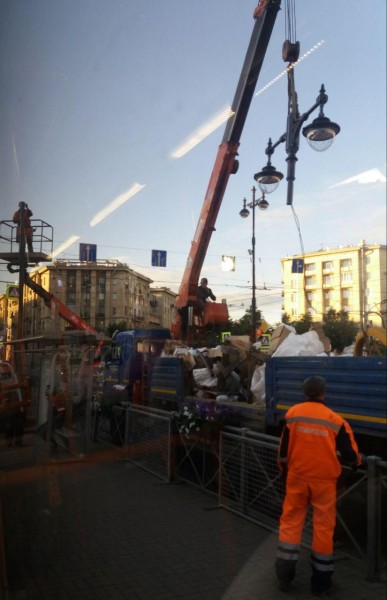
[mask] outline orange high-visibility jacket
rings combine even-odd
[[[315,400],[307,399],[307,400],[290,408],[285,415],[286,424],[281,437],[279,452],[279,466],[282,471],[286,470],[303,478],[324,479],[337,479],[341,472],[341,465],[336,452],[340,452],[342,462],[354,466],[361,464],[361,460],[353,433],[349,425],[344,419],[321,402]]]

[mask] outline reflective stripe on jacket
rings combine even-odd
[[[339,415],[322,403],[309,399],[290,408],[285,415],[286,425],[281,438],[279,453],[279,464],[282,469],[286,465],[287,470],[304,478],[325,479],[336,479],[341,474],[341,466],[336,453],[338,450],[342,454],[345,462],[354,466],[361,463],[356,442],[349,424]]]

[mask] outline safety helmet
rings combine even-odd
[[[312,376],[308,378],[303,382],[303,390],[304,394],[308,397],[315,397],[320,396],[325,394],[326,385],[326,381],[323,377],[317,376]]]

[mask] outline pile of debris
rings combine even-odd
[[[206,348],[196,349],[185,346],[181,341],[168,340],[164,348],[164,356],[177,356],[183,359],[188,387],[188,395],[223,401],[243,402],[260,406],[265,405],[265,363],[271,356],[298,356],[329,355],[331,347],[330,340],[325,336],[321,323],[315,323],[307,333],[298,335],[293,327],[283,324],[277,327],[272,335],[269,347],[263,350],[261,341],[251,344],[248,336],[230,336],[220,345],[215,348]]]

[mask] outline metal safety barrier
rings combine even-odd
[[[208,493],[218,494],[218,505],[277,533],[285,491],[284,483],[281,479],[277,464],[279,438],[243,429],[227,427],[215,435],[205,430],[185,436],[179,432],[175,422],[176,414],[165,411],[141,406],[128,405],[120,408],[120,418],[124,458],[168,482],[180,480],[196,486]],[[366,564],[367,578],[371,581],[378,581],[385,565],[387,536],[385,534],[386,520],[387,464],[377,457],[368,456],[366,467],[355,470],[345,467],[338,483],[337,502],[337,524],[335,532],[335,551],[337,556],[354,558]],[[313,513],[310,507],[307,512],[302,541],[303,545],[311,546]]]
[[[217,495],[219,488],[220,464],[220,445],[219,430],[214,436],[214,432],[205,429],[201,431],[188,436],[180,432],[176,427],[176,432],[173,439],[173,455],[174,459],[173,468],[173,478],[183,481],[200,488],[204,491]]]
[[[172,426],[173,414],[157,409],[131,405],[124,409],[125,417],[124,452],[124,459],[129,461],[159,477],[168,482],[172,479]]]
[[[247,429],[235,429],[233,433],[229,428],[221,433],[221,458],[219,496],[219,505],[237,513],[271,531],[277,532],[285,493],[285,487],[277,466],[278,444],[278,438],[253,432]],[[312,510],[308,508],[303,534],[303,543],[310,545],[312,537]]]
[[[219,505],[255,522],[272,531],[277,532],[285,491],[277,466],[278,439],[246,430],[237,430],[233,433],[226,431],[221,432],[220,457]],[[347,556],[365,561],[367,569],[367,578],[371,581],[378,581],[385,563],[386,551],[385,543],[386,505],[385,501],[387,464],[376,457],[367,457],[367,468],[355,470],[345,467],[338,484],[337,505],[337,525],[335,533],[335,550],[337,555]],[[312,537],[312,509],[309,507],[303,533],[302,544],[310,546]]]

